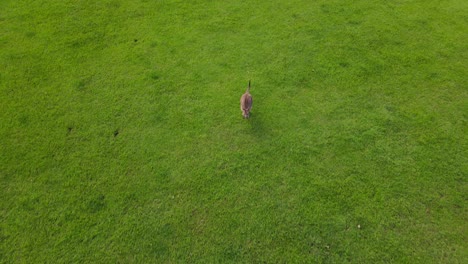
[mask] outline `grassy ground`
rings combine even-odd
[[[177,262],[222,263],[306,263],[466,263],[468,259],[467,169],[468,3],[461,0],[415,1],[300,1],[175,1],[110,1],[44,1],[2,0],[0,10],[0,263],[158,263]],[[251,119],[243,121],[238,103],[248,81],[252,79],[253,111]]]

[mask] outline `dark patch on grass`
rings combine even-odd
[[[73,131],[73,127],[69,126],[67,128],[67,135],[71,134]]]
[[[232,261],[237,261],[241,259],[242,255],[242,253],[240,249],[236,247],[229,246],[224,250],[223,254],[225,259]]]
[[[363,22],[355,20],[350,20],[348,23],[349,25],[356,26],[361,24]]]
[[[30,122],[29,116],[25,115],[21,115],[18,119],[19,123],[22,125],[28,125]]]
[[[101,45],[104,43],[103,39],[106,39],[106,35],[104,32],[100,32],[96,30],[90,30],[86,32],[83,32],[75,37],[77,38],[72,40],[71,40],[68,45],[73,49],[79,49],[89,47],[96,48],[96,45]],[[94,27],[95,25],[91,23],[89,26]]]
[[[26,37],[31,38],[37,35],[36,34],[36,33],[31,31],[29,33],[28,31],[25,35]]]
[[[88,86],[89,80],[90,79],[81,79],[76,82],[75,87],[78,91],[82,91]]]
[[[70,43],[70,48],[71,46],[74,50],[75,49],[79,48],[85,45],[86,43],[86,41],[80,40],[76,40]]]
[[[86,85],[86,82],[84,80],[80,80],[77,84],[77,86],[76,84],[78,90],[83,90]]]
[[[349,63],[345,62],[340,62],[339,65],[344,68],[347,68],[349,65]]]
[[[108,7],[110,9],[117,9],[121,7],[121,3],[120,3],[116,1],[112,1],[111,3],[107,3],[105,4],[107,8]]]
[[[120,132],[119,133],[119,129],[115,130],[113,133],[114,137],[117,137],[118,136]]]
[[[153,254],[156,256],[160,256],[167,255],[169,251],[169,248],[165,243],[158,241],[153,245],[152,250]]]
[[[158,74],[159,73],[153,72],[150,74],[150,78],[154,80],[158,80],[160,78]]]
[[[36,208],[39,203],[39,198],[35,197],[35,198],[28,199],[24,201],[21,202],[21,208],[27,211],[32,211]]]
[[[86,89],[89,85],[90,84],[92,79],[89,77],[87,78],[83,78],[79,80],[76,82],[75,87],[78,91],[82,91],[86,90]]]
[[[137,43],[138,41],[138,39],[134,39],[134,42]]]
[[[439,75],[440,76],[438,73],[434,72],[428,74],[426,79],[428,80],[432,80],[439,79]]]
[[[0,229],[0,243],[4,243],[6,240],[10,238],[10,237],[11,236],[4,234],[2,229]],[[0,259],[3,259],[3,256],[1,252],[0,255]]]
[[[96,213],[100,211],[105,208],[106,204],[104,195],[101,194],[97,196],[92,198],[88,203],[87,208],[91,213]]]
[[[392,113],[393,113],[397,110],[396,109],[394,106],[390,105],[386,105],[385,108],[386,110]]]
[[[329,13],[329,7],[327,5],[323,4],[320,6],[321,11],[325,13]]]
[[[320,7],[321,11],[326,14],[334,14],[341,13],[345,11],[344,8],[338,8],[335,6],[334,5],[322,4]]]

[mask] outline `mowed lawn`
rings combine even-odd
[[[467,115],[468,111],[468,2],[463,0],[382,0],[202,1],[154,0],[50,1],[2,0],[0,4],[0,263],[468,263]],[[238,101],[251,79],[254,104],[250,120],[243,120]]]

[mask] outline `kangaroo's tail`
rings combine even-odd
[[[251,82],[249,79],[249,84],[247,90],[248,93],[250,93]]]

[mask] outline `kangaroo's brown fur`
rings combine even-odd
[[[250,113],[252,106],[253,101],[252,97],[250,93],[250,81],[249,79],[249,84],[247,89],[245,93],[241,96],[240,103],[240,107],[244,118],[248,118],[250,117]]]

